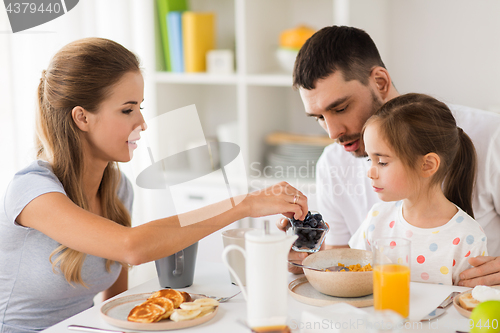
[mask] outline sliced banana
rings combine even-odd
[[[197,299],[192,303],[199,304],[202,306],[218,306],[219,304],[219,302],[217,300],[209,298],[199,298],[201,299]]]
[[[185,303],[181,303],[180,306],[181,309],[190,310],[194,310],[198,309],[202,307],[202,304],[198,304],[193,302],[183,302]]]
[[[198,317],[201,317],[214,311],[215,309],[215,307],[213,306],[203,306],[199,308],[201,311]]]
[[[201,310],[199,309],[193,310],[179,309],[175,309],[173,313],[171,314],[170,319],[175,322],[193,319],[194,318],[198,316],[201,312]]]

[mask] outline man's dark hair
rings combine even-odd
[[[318,80],[326,78],[338,70],[342,73],[345,81],[357,80],[366,86],[372,69],[377,66],[385,67],[375,44],[369,35],[364,31],[358,28],[343,26],[329,26],[318,31],[306,41],[300,50],[297,56],[294,67],[293,76],[293,88],[304,88],[310,90],[315,88],[315,84]]]

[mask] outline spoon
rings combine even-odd
[[[318,271],[323,271],[323,272],[327,271],[334,272],[338,272],[343,270],[347,272],[351,270],[347,267],[341,266],[333,266],[321,269],[322,268],[316,268],[300,264],[289,261],[288,262],[288,263],[294,266],[308,269]]]

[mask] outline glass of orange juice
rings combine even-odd
[[[403,318],[408,319],[409,315],[410,285],[410,246],[411,242],[407,239],[401,238],[380,238],[374,240],[372,244],[372,249],[374,257],[373,282],[374,306],[375,310],[392,310],[400,314]]]

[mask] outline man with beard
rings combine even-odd
[[[339,247],[348,247],[348,241],[362,223],[371,207],[380,200],[372,188],[371,181],[366,175],[369,165],[360,133],[365,122],[382,104],[399,95],[373,41],[367,33],[357,28],[333,26],[323,28],[312,36],[302,47],[296,59],[294,71],[294,88],[299,90],[307,116],[314,117],[336,143],[326,147],[317,164],[316,174],[318,209],[330,227],[326,248]],[[473,199],[474,216],[486,233],[489,256],[470,258],[469,263],[475,267],[465,271],[460,275],[462,285],[471,287],[480,284],[491,285],[500,284],[500,116],[495,114],[462,106],[448,105],[455,117],[458,125],[470,136],[476,148],[478,157],[478,174]],[[291,252],[290,259],[303,259],[306,254]],[[285,228],[287,221],[281,220],[278,227]],[[300,272],[295,268],[289,268],[294,273]]]

